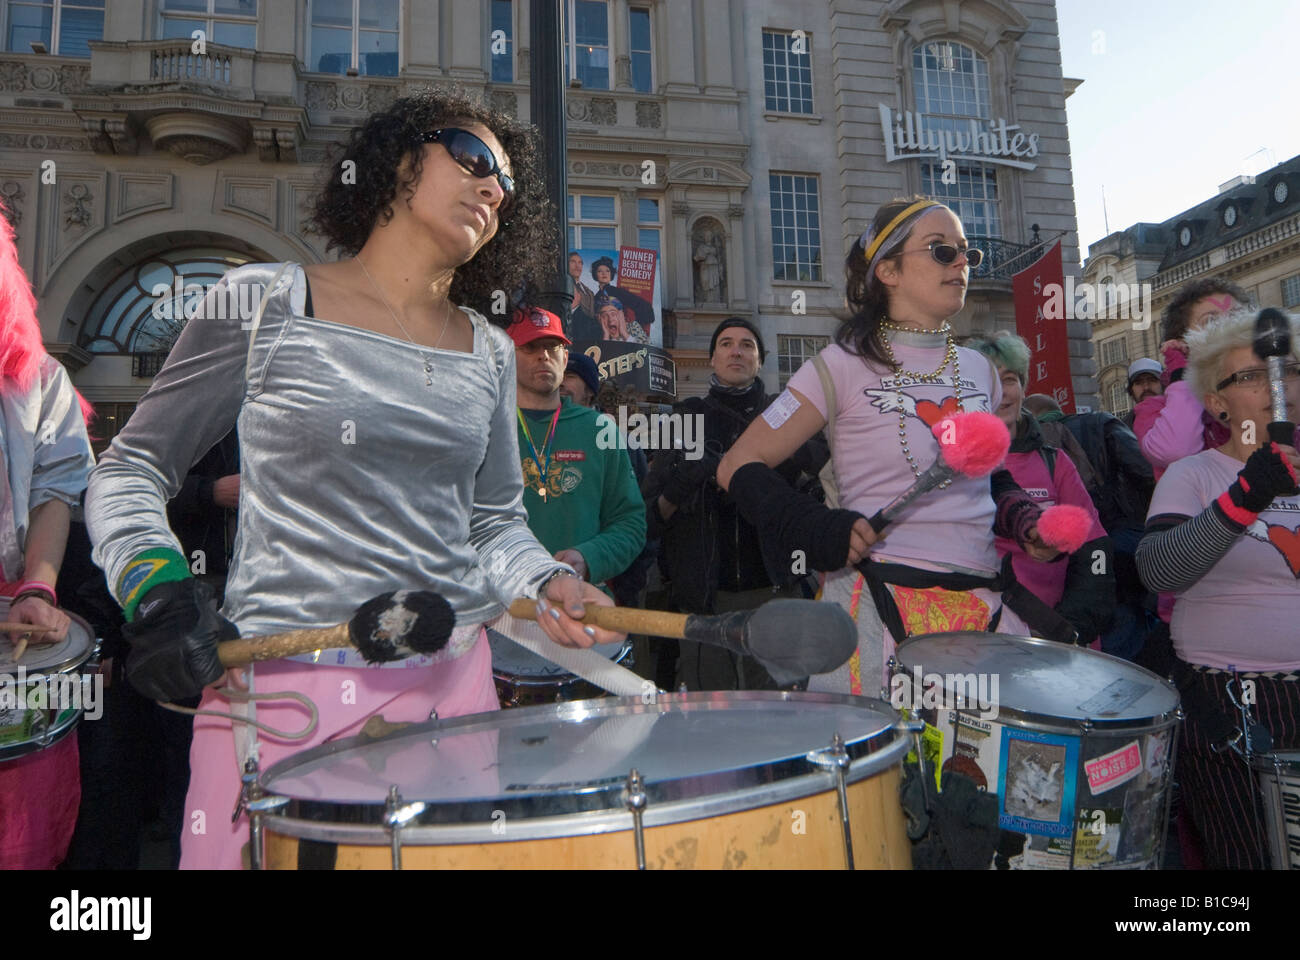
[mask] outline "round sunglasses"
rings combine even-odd
[[[935,241],[927,245],[927,249],[933,259],[938,263],[945,266],[953,265],[963,254],[970,268],[977,268],[982,263],[984,255],[982,250],[973,247],[959,248],[951,244]],[[900,253],[928,252],[920,250],[900,251]]]
[[[495,177],[503,192],[504,196],[498,207],[498,215],[504,214],[513,203],[515,196],[515,184],[513,179],[502,171],[495,156],[487,144],[474,134],[459,128],[443,128],[422,134],[422,143],[439,143],[446,149],[453,160],[469,173],[478,178]]]

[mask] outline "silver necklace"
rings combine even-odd
[[[363,262],[358,256],[354,258],[360,266],[382,302],[409,342],[419,350],[423,359],[427,386],[433,386],[433,380],[431,375],[433,370],[432,358],[430,354],[424,352],[424,348],[415,342],[371,275]],[[444,312],[444,327],[432,349],[437,350],[450,325],[451,316],[448,302]]]

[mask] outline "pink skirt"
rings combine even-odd
[[[66,856],[74,831],[81,797],[77,733],[74,729],[58,743],[46,749],[12,760],[0,762],[0,869],[53,870]]]
[[[471,650],[460,658],[420,668],[400,669],[369,669],[318,665],[281,660],[257,664],[254,669],[256,693],[291,691],[307,695],[317,706],[320,716],[318,728],[306,740],[286,741],[258,731],[260,770],[265,771],[274,763],[332,739],[355,735],[370,716],[381,713],[388,722],[423,722],[435,709],[441,718],[498,710],[499,703],[491,672],[491,651],[483,630]],[[214,717],[196,717],[190,755],[191,775],[182,834],[181,869],[239,869],[243,864],[242,851],[248,840],[249,824],[245,815],[232,825],[231,818],[241,787],[231,721]],[[266,702],[257,703],[257,720],[280,730],[301,730],[309,716],[304,707],[294,701]],[[208,688],[199,708],[230,712],[230,703]]]

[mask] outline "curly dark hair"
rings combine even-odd
[[[854,242],[846,259],[847,282],[845,295],[849,313],[840,316],[841,322],[834,336],[835,342],[847,351],[860,356],[882,370],[892,370],[880,339],[880,323],[888,314],[888,290],[873,274],[869,275],[865,251],[859,239]],[[911,204],[928,198],[914,196],[910,198],[895,198],[880,207],[872,221],[873,235],[877,235],[897,216]],[[901,246],[898,253],[885,257],[881,261],[901,262]],[[915,225],[915,221],[902,229],[904,241]]]
[[[515,186],[515,199],[492,240],[456,272],[449,294],[454,303],[474,308],[500,326],[508,326],[511,310],[502,315],[492,312],[495,291],[503,290],[512,301],[521,290],[539,283],[549,286],[559,264],[555,209],[547,193],[535,128],[518,122],[470,96],[460,88],[430,91],[396,100],[387,110],[373,114],[357,128],[329,163],[310,220],[312,227],[329,240],[327,249],[337,248],[352,257],[362,248],[376,226],[392,218],[392,205],[401,190],[408,205],[422,172],[422,134],[439,128],[474,122],[487,127],[497,137],[510,160]],[[398,168],[408,153],[412,158],[411,177],[399,183]],[[343,177],[343,164],[350,160],[356,165],[346,184]]]
[[[1250,302],[1249,295],[1244,289],[1222,278],[1216,276],[1190,282],[1183,286],[1165,308],[1162,318],[1164,340],[1182,340],[1187,332],[1191,308],[1199,301],[1208,296],[1227,294],[1244,306],[1248,306]]]

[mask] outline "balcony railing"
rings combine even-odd
[[[968,245],[980,249],[985,256],[979,267],[970,271],[971,280],[1010,280],[1014,274],[1032,265],[1046,251],[1046,245],[1042,243],[1023,244],[1005,240],[999,237],[967,235]]]
[[[231,55],[222,53],[195,54],[189,42],[169,48],[151,50],[150,79],[154,81],[170,82],[193,81],[229,85],[231,81]]]

